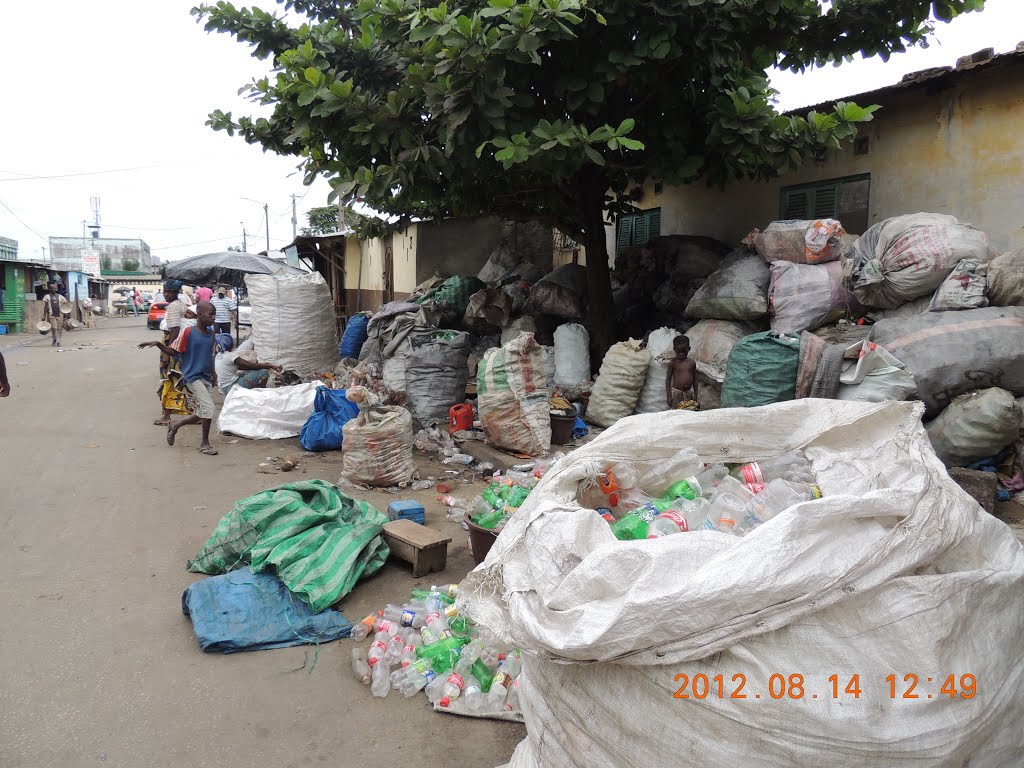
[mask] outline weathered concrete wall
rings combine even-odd
[[[100,254],[101,261],[108,256],[111,261],[110,270],[125,270],[124,262],[133,260],[138,263],[137,270],[148,271],[152,265],[150,247],[142,240],[136,239],[64,237],[49,237],[50,254],[53,260],[53,268],[59,270],[82,270],[81,252],[83,247],[96,251]]]
[[[661,234],[710,235],[733,245],[755,227],[762,227],[779,216],[780,190],[786,186],[870,173],[869,223],[874,223],[892,216],[923,211],[950,214],[985,231],[996,248],[1003,250],[1024,246],[1024,97],[1024,64],[1018,59],[977,70],[957,73],[939,83],[904,89],[875,100],[884,107],[875,114],[875,121],[861,126],[858,136],[869,137],[869,152],[855,156],[852,142],[829,154],[826,160],[767,183],[733,183],[722,190],[699,184],[683,187],[665,187],[662,194],[655,194],[650,179],[643,185],[644,197],[635,205],[642,209],[661,207]],[[614,250],[614,227],[608,227],[609,249]]]
[[[421,222],[416,225],[418,230],[416,249],[416,279],[414,285],[424,281],[436,272],[443,277],[458,275],[476,275],[484,265],[491,253],[502,242],[503,226],[501,220],[493,216],[465,221]]]

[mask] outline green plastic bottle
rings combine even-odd
[[[494,673],[484,664],[482,660],[478,659],[471,667],[472,674],[476,677],[480,684],[481,690],[485,693],[489,692],[491,686],[494,678]]]
[[[504,519],[504,513],[503,509],[497,509],[492,512],[480,515],[472,521],[480,527],[485,529],[492,530]]]
[[[530,492],[530,489],[520,486],[513,486],[510,489],[506,497],[506,501],[509,506],[517,508],[521,506],[528,496]]]
[[[433,594],[437,594],[442,602],[448,605],[454,604],[454,599],[447,594],[439,592],[437,593],[433,593],[429,590],[425,589],[413,589],[411,593],[412,600],[424,601]]]
[[[459,615],[449,620],[449,629],[457,635],[468,636],[470,632],[470,621],[466,616]]]
[[[417,658],[429,660],[434,671],[439,674],[450,670],[458,660],[463,646],[469,642],[469,638],[463,637],[451,636],[430,645],[416,647]]]
[[[670,501],[680,498],[684,498],[691,501],[696,499],[699,494],[686,479],[673,483],[665,492],[662,498]]]
[[[493,484],[484,490],[481,495],[485,502],[495,509],[499,509],[503,507],[503,500],[501,495],[500,486],[496,491],[495,484]]]
[[[647,539],[648,525],[660,512],[655,503],[651,503],[628,513],[609,527],[616,538],[622,540],[636,540]]]

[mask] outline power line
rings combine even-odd
[[[161,167],[157,165],[150,165],[146,166],[142,166],[76,173],[53,175],[42,175],[24,174],[17,172],[4,170],[0,170],[0,173],[4,173],[19,178],[0,178],[0,182],[9,181],[29,180],[62,179],[76,177],[108,174],[156,168]]]
[[[40,234],[33,228],[25,222],[8,206],[0,199],[0,204],[18,221],[25,227],[42,240],[47,241],[49,240]]]
[[[121,229],[145,231],[186,231],[192,229],[192,227],[174,228],[165,228],[143,227],[116,225],[103,223],[101,227],[106,228]]]
[[[209,240],[173,245],[158,245],[151,246],[151,250],[164,250],[191,246],[226,240],[237,240],[237,233],[231,235],[215,238]]]

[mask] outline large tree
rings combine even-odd
[[[773,65],[793,70],[845,61],[858,53],[886,58],[910,45],[925,43],[933,22],[983,7],[984,0],[626,0],[347,0],[281,0],[287,15],[236,7],[226,1],[193,9],[209,29],[228,33],[253,47],[253,56],[272,59],[273,73],[244,88],[255,102],[272,107],[270,117],[236,117],[217,110],[208,123],[273,152],[300,157],[309,181],[323,174],[345,202],[361,201],[388,216],[442,218],[488,214],[545,221],[580,239],[586,245],[594,332],[600,346],[607,346],[614,332],[604,221],[630,207],[619,194],[631,179],[659,176],[669,183],[722,183],[734,178],[767,179],[800,165],[808,155],[851,137],[873,110],[840,101],[833,110],[798,116],[777,114],[765,70]]]

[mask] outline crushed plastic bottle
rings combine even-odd
[[[359,641],[369,636],[372,631],[374,631],[376,622],[383,612],[376,612],[368,615],[353,627],[350,636],[353,640]]]
[[[446,465],[458,465],[467,466],[473,463],[475,460],[472,455],[461,453],[455,453],[455,454],[444,459],[442,463]]]
[[[372,671],[367,656],[367,650],[361,646],[352,647],[351,655],[353,676],[361,683],[367,685],[371,682]]]
[[[391,689],[390,670],[389,665],[382,661],[374,665],[371,677],[371,691],[374,696],[382,698],[387,696]]]
[[[774,479],[781,479],[797,482],[815,483],[814,471],[802,452],[798,449],[769,459],[764,459],[739,466],[732,474],[736,478],[749,485],[755,490]]]

